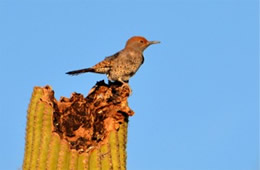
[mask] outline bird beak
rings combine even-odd
[[[149,41],[149,45],[153,44],[157,44],[161,42],[159,41]]]

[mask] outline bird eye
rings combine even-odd
[[[144,41],[142,40],[140,40],[140,43],[144,43]]]

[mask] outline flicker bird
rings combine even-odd
[[[82,73],[91,72],[95,73],[106,74],[109,80],[112,81],[118,81],[123,83],[128,82],[131,77],[135,74],[143,63],[144,61],[143,53],[146,48],[152,44],[156,44],[161,42],[157,41],[149,41],[145,38],[140,36],[134,36],[129,39],[126,43],[125,48],[111,56],[106,57],[104,60],[98,63],[92,67],[68,72],[65,74],[73,75],[77,75]]]

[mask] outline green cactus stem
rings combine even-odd
[[[24,170],[40,170],[45,169],[50,170],[54,170],[58,169],[63,170],[86,170],[122,170],[126,169],[126,149],[127,137],[128,117],[135,113],[128,107],[127,99],[131,90],[127,85],[123,85],[112,83],[108,85],[101,81],[96,84],[91,90],[87,97],[77,93],[73,93],[71,98],[62,97],[58,102],[54,96],[54,92],[50,86],[40,87],[35,87],[31,99],[27,115],[26,140],[23,167]]]

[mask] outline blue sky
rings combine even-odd
[[[86,94],[96,82],[107,78],[103,75],[89,74],[73,77],[64,74],[68,71],[91,66],[102,60],[106,56],[113,54],[123,48],[126,40],[134,35],[141,35],[150,40],[160,40],[161,44],[149,47],[145,52],[145,62],[138,72],[130,81],[133,93],[129,100],[129,104],[135,112],[134,116],[130,118],[128,140],[128,170],[257,170],[259,166],[259,48],[258,0],[199,0],[140,1],[125,2],[115,1],[108,2],[69,1],[14,1],[0,0],[0,7],[0,68],[1,80],[0,89],[1,141],[0,164],[2,169],[9,170],[21,168],[23,159],[26,121],[26,112],[34,85],[35,86],[51,85],[55,91],[55,97],[68,96],[74,91]]]

